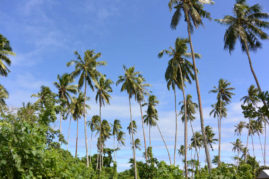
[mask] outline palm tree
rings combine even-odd
[[[141,143],[139,138],[138,138],[136,139],[135,140],[135,146],[134,144],[135,148],[136,149],[141,150],[140,145],[141,147]]]
[[[76,144],[75,157],[77,157],[78,140],[78,121],[81,117],[83,115],[84,111],[83,104],[85,103],[84,99],[85,100],[84,96],[82,92],[81,91],[76,99],[76,97],[72,97],[71,100],[70,111],[74,120],[77,121],[77,127],[76,140]],[[88,107],[87,105],[86,107]]]
[[[229,26],[225,33],[224,38],[224,49],[228,49],[230,53],[234,50],[235,44],[237,39],[240,41],[242,50],[247,53],[249,63],[252,74],[255,80],[257,86],[260,93],[262,92],[259,82],[252,65],[252,61],[248,50],[256,50],[261,47],[261,43],[258,39],[268,39],[268,35],[261,29],[269,28],[269,23],[261,19],[269,18],[268,13],[263,13],[261,7],[258,3],[250,7],[246,2],[246,0],[237,0],[233,8],[234,16],[227,15],[222,19],[216,20],[220,23]]]
[[[237,152],[238,158],[237,156],[238,160],[238,167],[239,165],[239,154],[241,150],[242,152],[243,146],[243,145],[240,139],[237,139],[236,142],[232,142],[233,146],[232,150],[236,152]]]
[[[185,111],[184,112],[185,108],[183,104],[181,107],[181,109],[180,113],[182,116],[181,120],[184,122],[185,122],[185,117],[186,115],[187,116],[187,121],[191,122],[190,123],[191,128],[192,132],[192,135],[194,135],[194,130],[192,125],[192,121],[195,120],[195,116],[194,116],[196,112],[197,108],[198,110],[198,105],[192,101],[192,96],[188,94],[186,98],[186,114],[185,116]],[[194,145],[196,153],[198,153],[198,149],[197,149],[196,145]],[[179,103],[182,104],[182,102]]]
[[[214,148],[213,150],[213,145],[211,144],[213,144],[217,141],[219,140],[214,138],[215,135],[212,129],[212,127],[208,126],[206,126],[205,131],[207,138],[207,143],[210,147],[212,150],[213,152]]]
[[[88,126],[89,127],[91,132],[90,149],[90,157],[89,161],[91,165],[91,158],[92,142],[92,138],[93,132],[97,131],[97,130],[101,124],[100,116],[96,115],[95,115],[93,116],[92,116],[91,120],[87,122]]]
[[[249,119],[249,121],[247,125],[245,126],[248,130],[247,141],[246,147],[248,152],[248,145],[249,137],[252,132],[251,131],[252,129],[250,123],[251,125],[251,119],[256,117],[256,115],[253,115],[251,111],[252,111],[253,108],[257,107],[257,105],[260,101],[258,97],[259,91],[254,85],[251,85],[248,90],[248,95],[241,98],[241,101],[243,101],[243,105],[241,105],[241,107],[243,110],[244,116]],[[247,154],[245,160],[246,161],[247,159]]]
[[[172,29],[176,29],[183,11],[185,19],[187,26],[188,38],[191,51],[191,55],[193,64],[193,70],[195,74],[196,87],[198,99],[199,109],[201,128],[204,144],[205,148],[205,152],[209,173],[211,170],[211,161],[209,151],[207,145],[207,141],[205,133],[203,114],[202,107],[202,102],[201,98],[199,82],[198,77],[196,63],[195,58],[195,54],[192,43],[191,34],[193,31],[193,27],[194,25],[197,29],[199,27],[198,26],[203,24],[202,19],[202,18],[206,18],[210,19],[210,14],[203,9],[203,1],[193,0],[170,0],[168,6],[169,4],[170,12],[173,8],[175,9],[175,13],[173,15],[171,22],[171,27]]]
[[[230,103],[232,95],[234,95],[231,91],[235,90],[234,89],[233,87],[230,87],[231,83],[226,80],[222,79],[220,79],[216,88],[216,86],[212,87],[215,89],[209,91],[212,93],[217,93],[217,103],[211,106],[214,107],[210,113],[211,116],[213,113],[214,118],[217,118],[218,120],[219,143],[218,150],[218,166],[220,166],[221,160],[221,126],[222,118],[228,117],[227,116],[227,112],[226,105]]]
[[[202,146],[202,136],[200,132],[194,132],[191,139],[191,147],[195,147],[196,151],[197,159],[199,163],[199,157],[200,149]]]
[[[11,61],[8,56],[9,55],[15,55],[14,51],[13,53],[12,51],[12,47],[11,49],[10,44],[8,40],[1,34],[0,35],[0,75],[3,76],[7,76],[10,71],[7,66],[10,66],[11,65]]]
[[[255,152],[253,140],[253,136],[255,135],[255,127],[256,123],[255,125],[256,121],[255,120],[251,120],[251,118],[247,124],[246,123],[246,127],[248,130],[248,138],[249,138],[250,135],[252,142],[253,155],[255,158]],[[247,146],[245,147],[248,147],[248,140],[247,138]]]
[[[115,151],[117,147],[115,147],[115,143],[116,139],[119,134],[119,133],[122,128],[122,127],[119,120],[115,119],[112,125],[112,134],[114,137],[114,145]],[[115,158],[116,154],[115,152],[114,154],[114,158]]]
[[[169,160],[171,166],[171,160],[170,153],[168,149],[167,145],[161,131],[159,126],[157,122],[158,120],[158,112],[156,108],[156,107],[159,102],[157,99],[157,97],[153,95],[150,95],[148,99],[148,103],[143,104],[148,106],[146,113],[146,115],[144,115],[144,122],[148,125],[149,129],[149,138],[150,148],[151,146],[151,134],[150,130],[152,126],[157,126],[158,132],[159,132],[161,137],[163,141],[168,154]],[[145,155],[147,153],[146,151]]]
[[[242,130],[245,128],[246,124],[245,122],[241,121],[235,126],[235,131],[234,131],[237,136],[240,136],[240,141],[241,139]]]
[[[86,157],[87,167],[89,166],[88,151],[87,135],[86,114],[86,100],[87,92],[86,94],[88,84],[93,91],[94,89],[93,83],[96,83],[97,79],[100,75],[96,68],[99,66],[107,64],[103,61],[99,61],[98,63],[97,59],[101,56],[101,53],[95,53],[94,50],[86,50],[84,53],[84,58],[82,58],[80,54],[76,51],[74,53],[77,58],[76,60],[72,60],[66,64],[69,66],[75,64],[75,71],[70,74],[74,77],[75,77],[79,76],[78,87],[80,89],[84,86],[84,99],[85,97],[84,104],[84,114],[83,112],[84,118],[84,129],[85,139],[86,153]]]
[[[132,144],[133,156],[135,172],[135,179],[139,178],[138,177],[137,174],[136,159],[134,138],[132,116],[131,104],[131,100],[132,96],[136,97],[135,93],[136,94],[138,87],[138,78],[139,72],[135,72],[135,68],[133,67],[128,68],[128,70],[124,65],[123,67],[125,73],[123,76],[119,76],[119,78],[116,84],[118,85],[118,84],[122,83],[121,90],[121,91],[125,91],[128,93],[129,99],[129,107],[130,115],[131,131]]]
[[[69,100],[71,97],[70,93],[75,94],[77,93],[77,86],[75,85],[71,85],[69,84],[74,82],[73,77],[66,73],[61,76],[59,75],[57,76],[58,82],[54,82],[54,86],[57,88],[58,92],[58,96],[61,102],[61,106],[64,107],[70,103]],[[61,133],[61,124],[63,116],[64,116],[63,111],[61,111],[60,123],[60,127],[59,128]]]
[[[108,94],[112,92],[111,84],[113,84],[112,80],[108,79],[107,80],[105,75],[101,75],[101,77],[100,77],[95,85],[95,87],[97,90],[96,96],[95,98],[97,103],[99,103],[99,114],[101,122],[102,124],[102,115],[101,117],[102,111],[102,106],[106,105],[105,104],[105,103],[110,104],[110,100],[111,96]],[[101,155],[99,156],[103,156],[103,146],[101,146]],[[102,135],[102,131],[100,131],[100,135]]]
[[[170,47],[170,51],[168,50],[164,50],[159,53],[159,57],[161,58],[162,57],[164,53],[170,56],[171,58],[168,63],[168,66],[165,75],[166,80],[168,89],[171,87],[169,87],[171,84],[175,94],[175,104],[176,126],[175,138],[174,155],[174,165],[175,163],[176,148],[177,138],[177,116],[176,103],[176,99],[175,84],[182,91],[183,95],[184,106],[186,109],[186,104],[185,89],[184,91],[185,85],[185,81],[189,82],[190,84],[192,79],[194,79],[194,75],[192,70],[193,68],[192,64],[185,58],[187,58],[191,56],[187,51],[187,43],[189,43],[188,39],[183,39],[177,38],[175,42],[175,46],[174,48]],[[185,142],[185,158],[186,156],[185,163],[185,173],[186,173],[185,177],[187,178],[187,125],[187,121],[184,128]],[[200,56],[196,54],[194,54],[198,57]]]
[[[146,162],[148,158],[147,157],[147,151],[146,153],[147,149],[146,138],[144,126],[143,111],[142,107],[143,107],[142,103],[144,100],[145,95],[148,95],[148,93],[147,87],[151,86],[150,85],[143,82],[145,82],[145,78],[140,74],[139,73],[138,84],[138,88],[136,92],[136,96],[138,104],[139,104],[141,116],[141,120],[143,133],[144,142],[145,152],[145,156]]]
[[[119,131],[117,135],[117,149],[118,149],[120,145],[125,145],[125,138],[124,137],[125,133],[123,131]],[[115,153],[115,160],[116,162],[117,155],[116,150]]]
[[[259,140],[262,156],[265,164],[265,157],[263,149],[261,142],[261,138],[260,136],[263,132],[263,122],[265,122],[261,120],[257,120],[254,122],[253,131],[254,129],[254,134],[257,134],[259,138]]]

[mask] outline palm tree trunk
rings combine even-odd
[[[219,139],[218,154],[218,167],[220,167],[221,159],[221,111],[220,113],[220,118],[218,120],[218,125]]]
[[[90,145],[90,154],[89,163],[92,164],[91,158],[93,157],[91,157],[92,153],[92,130],[91,132]]]
[[[260,134],[258,132],[259,141],[262,154],[262,157],[264,161],[264,153],[262,145],[261,140]]]
[[[266,142],[267,138],[266,139],[267,134],[266,127],[267,123],[266,125],[266,121],[264,121],[265,128],[264,126],[265,130],[264,139],[264,166],[266,166],[266,156],[267,158],[266,153],[266,144],[267,146]]]
[[[250,130],[249,132],[250,129],[248,129],[247,141],[246,148],[247,149],[246,153],[245,162],[247,161],[248,156],[247,152],[248,154],[248,148],[249,138],[249,134]]]
[[[88,144],[87,139],[88,141],[87,136],[87,131],[86,116],[86,90],[87,84],[85,80],[84,99],[84,130],[85,140],[86,154],[86,163],[87,167],[89,167],[89,163],[88,152]]]
[[[68,132],[67,145],[67,149],[68,151],[69,141],[70,134],[71,124],[71,116],[69,122]]]
[[[137,173],[136,160],[136,155],[134,142],[134,138],[133,125],[132,115],[131,104],[131,96],[129,96],[129,105],[130,115],[131,129],[132,145],[133,154],[134,166],[135,175],[135,179],[138,179]]]
[[[100,172],[102,169],[102,154],[103,156],[102,151],[102,146],[103,148],[102,143],[102,139],[101,141],[102,133],[102,114],[101,109],[102,111],[101,107],[102,109],[101,97],[99,97],[99,109],[100,123],[101,127],[100,125],[100,132],[99,137],[101,142],[100,143],[100,150],[99,159],[100,157],[99,162],[99,166]]]
[[[184,81],[181,67],[179,64],[179,69],[180,73],[182,90],[184,103],[184,143],[185,149],[184,147],[185,151],[184,153],[185,159],[184,165],[185,173],[185,178],[188,178],[188,172],[187,159],[187,155],[188,139],[187,141],[188,137],[188,127],[187,112],[186,99],[184,87]]]
[[[77,157],[77,153],[78,143],[78,118],[77,121],[77,127],[76,140],[76,144],[75,157]]]
[[[254,145],[253,140],[253,136],[251,134],[252,143],[253,155],[255,157]]]
[[[147,162],[147,150],[146,139],[144,125],[143,114],[141,102],[139,101],[140,110],[141,116],[142,127],[143,133],[144,142],[145,152],[145,158]]]
[[[149,145],[151,148],[151,127],[149,123]]]
[[[175,138],[174,153],[174,163],[173,164],[175,165],[176,156],[177,142],[177,137],[178,127],[177,112],[177,106],[176,108],[177,104],[176,95],[176,90],[174,87],[173,92],[174,90],[174,94],[175,108]]]
[[[63,115],[61,111],[60,118],[60,125],[59,128],[61,134],[62,131],[62,119]]]
[[[190,23],[189,16],[186,9],[184,8],[185,15],[187,23],[187,27],[190,44],[191,52],[192,56],[193,66],[195,74],[196,87],[197,91],[198,100],[199,108],[200,118],[201,128],[203,139],[204,146],[205,150],[206,159],[207,161],[209,174],[211,172],[211,168],[212,168],[211,164],[211,160],[208,148],[206,134],[205,135],[204,121],[203,116],[202,103],[201,99],[200,88],[198,78],[196,65],[195,58],[194,50],[192,45],[191,34]]]
[[[157,128],[160,134],[164,144],[167,151],[170,163],[170,166],[172,164],[171,159],[170,153],[167,146],[166,142],[162,134],[158,124],[156,124],[157,126]]]

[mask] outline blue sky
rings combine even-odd
[[[160,101],[158,108],[160,118],[159,122],[172,154],[174,137],[174,120],[173,97],[172,92],[167,90],[164,75],[168,58],[158,59],[157,55],[161,50],[173,45],[176,37],[186,37],[186,26],[182,20],[176,30],[171,30],[169,25],[172,14],[168,8],[168,1],[158,0],[133,0],[132,2],[120,0],[82,0],[78,1],[72,0],[63,1],[43,0],[2,0],[0,8],[0,33],[7,37],[10,41],[16,56],[12,58],[11,72],[7,78],[1,78],[1,83],[8,89],[10,96],[8,103],[10,107],[20,107],[22,102],[33,101],[30,95],[39,91],[41,85],[48,85],[54,89],[52,83],[57,80],[57,75],[66,72],[71,72],[74,68],[67,68],[66,63],[75,57],[73,53],[76,49],[81,53],[88,49],[94,49],[102,54],[101,60],[107,61],[107,66],[99,69],[115,82],[123,72],[122,65],[133,66],[144,75],[148,83],[152,85],[151,89]],[[245,54],[241,52],[239,44],[234,52],[230,55],[228,51],[223,51],[223,37],[226,27],[220,25],[213,21],[205,20],[204,25],[194,32],[193,37],[194,50],[202,55],[202,59],[196,61],[200,72],[199,77],[205,117],[205,123],[212,126],[217,133],[217,125],[216,120],[209,116],[210,106],[216,99],[215,95],[208,93],[220,78],[228,79],[236,89],[232,102],[229,106],[228,117],[223,120],[223,160],[229,162],[234,155],[231,150],[231,144],[236,138],[233,134],[233,126],[242,119],[240,104],[240,98],[245,95],[249,86],[254,83]],[[125,129],[129,122],[128,103],[127,95],[114,85],[111,104],[103,109],[104,118],[112,122],[116,118],[120,119]],[[251,54],[254,66],[263,90],[269,90],[269,85],[267,69],[269,65],[268,58],[269,45],[268,41],[263,41],[263,48]],[[205,6],[214,18],[221,18],[227,14],[231,14],[234,0],[216,1],[215,5]],[[160,137],[154,128],[152,136],[154,154],[161,160],[167,161],[167,155]],[[122,170],[128,168],[128,160],[132,156],[128,134],[126,136],[126,146],[118,153],[119,169]],[[84,145],[83,122],[81,120],[80,125],[79,155],[83,156],[85,152]],[[89,111],[88,118],[98,113],[98,107],[95,102],[93,92],[88,92],[91,98],[90,105],[92,109]],[[141,124],[138,107],[133,100],[134,117],[139,127],[137,137],[141,137]],[[70,151],[74,154],[75,140],[75,125],[73,121],[70,139]],[[252,0],[250,4],[259,3],[264,7],[265,12],[269,12],[269,2],[264,0]],[[194,100],[197,101],[194,83],[186,88],[187,93],[192,95]],[[183,145],[183,133],[181,121],[179,127],[179,145]],[[261,154],[258,141],[255,137],[256,155],[261,161]],[[67,136],[68,121],[64,121],[63,128],[63,134]],[[194,123],[195,130],[199,130],[200,125],[198,119]],[[142,152],[137,152],[138,159],[142,159]],[[177,164],[181,164],[181,158],[177,155]],[[107,146],[112,147],[114,142],[108,141]],[[181,94],[178,90],[178,100],[182,100]],[[211,159],[217,152],[217,148],[211,154]],[[242,138],[245,143],[246,130]],[[58,127],[58,120],[53,126]],[[202,149],[200,157],[204,157]],[[95,146],[92,151],[96,151]]]

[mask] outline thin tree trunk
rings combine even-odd
[[[145,153],[145,158],[147,162],[147,151],[146,138],[144,126],[143,114],[141,102],[139,102],[141,117],[142,126],[143,134],[144,141]]]
[[[62,131],[62,119],[63,115],[61,111],[60,118],[60,125],[59,128],[61,134]]]
[[[68,132],[67,145],[67,149],[68,151],[69,141],[70,134],[71,122],[71,116],[69,122]]]
[[[86,163],[87,167],[89,167],[89,163],[88,152],[88,144],[87,139],[88,141],[87,136],[87,131],[86,116],[86,90],[87,84],[85,80],[84,99],[84,130],[85,140],[86,154]]]
[[[267,149],[266,144],[267,146],[266,142],[267,138],[266,139],[267,134],[266,127],[267,123],[266,125],[266,121],[264,121],[265,128],[264,141],[264,166],[266,166],[266,156],[267,158],[266,153],[266,147]]]
[[[78,143],[78,118],[77,121],[77,127],[76,140],[76,144],[75,157],[77,157],[77,153]]]
[[[92,130],[91,132],[90,145],[90,156],[89,161],[91,165],[92,163],[91,158],[92,158],[91,154],[92,156]]]
[[[157,128],[160,134],[164,144],[167,151],[170,163],[171,166],[172,163],[170,153],[168,149],[167,145],[163,136],[160,129],[158,124],[156,124],[157,126]]]
[[[260,134],[258,132],[259,141],[262,154],[262,157],[264,161],[264,153],[262,145],[261,140]]]
[[[100,132],[99,136],[100,140],[100,150],[99,159],[100,157],[99,162],[99,168],[101,172],[102,169],[102,155],[103,157],[102,150],[103,147],[102,142],[102,138],[101,140],[102,134],[102,114],[101,109],[102,111],[101,107],[102,108],[101,98],[99,96],[99,110],[100,124],[101,125],[100,128]]]
[[[220,167],[221,159],[221,115],[220,113],[220,118],[218,120],[218,125],[219,139],[218,154],[218,167]]]
[[[187,159],[187,155],[188,139],[187,141],[188,137],[188,127],[187,112],[186,99],[184,87],[184,81],[181,67],[179,64],[179,69],[180,73],[182,90],[184,103],[184,143],[185,149],[184,147],[185,153],[184,151],[185,160],[184,164],[185,174],[185,178],[188,178],[188,172]]]
[[[177,104],[176,95],[176,90],[174,87],[173,92],[174,90],[174,94],[175,108],[175,138],[174,153],[174,163],[173,163],[175,166],[176,156],[177,142],[177,137],[178,127],[177,112],[177,106],[176,108]]]
[[[149,123],[149,145],[151,148],[151,127]]]
[[[131,98],[129,95],[129,105],[130,115],[131,129],[132,145],[133,154],[134,166],[135,175],[135,179],[138,179],[137,173],[136,160],[136,155],[134,142],[134,138],[133,125],[132,115],[131,104]]]
[[[197,91],[198,100],[199,108],[200,118],[201,128],[203,139],[204,146],[205,150],[206,160],[207,160],[208,168],[209,173],[211,173],[211,168],[212,168],[211,164],[211,160],[208,148],[206,135],[205,133],[204,122],[203,115],[202,104],[200,92],[200,88],[198,78],[196,65],[195,58],[194,50],[192,44],[191,36],[190,23],[189,16],[186,9],[184,8],[185,15],[187,23],[187,27],[190,44],[191,52],[192,56],[193,66],[195,74],[196,87]]]
[[[249,132],[250,129],[248,129],[247,142],[246,147],[247,151],[246,152],[245,163],[247,161],[248,155],[248,148],[249,138],[249,134],[250,130]]]
[[[255,157],[254,145],[253,140],[253,136],[251,134],[252,143],[253,155]]]

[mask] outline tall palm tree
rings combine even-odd
[[[195,147],[196,151],[197,159],[199,163],[199,158],[200,148],[203,146],[202,141],[202,136],[200,132],[194,132],[191,139],[191,147]]]
[[[58,96],[61,102],[61,106],[64,107],[70,103],[69,99],[71,99],[71,95],[69,94],[76,94],[77,92],[77,87],[76,85],[72,85],[69,83],[73,83],[74,80],[73,80],[72,76],[66,73],[61,76],[59,75],[57,76],[58,82],[54,82],[54,86],[57,88],[58,92]],[[60,127],[59,128],[61,133],[61,123],[64,115],[63,111],[61,111],[60,123]]]
[[[15,53],[13,52],[9,42],[1,33],[0,35],[0,75],[3,76],[7,76],[10,71],[7,66],[10,66],[11,65],[11,61],[8,56],[11,55],[15,55]]]
[[[269,17],[269,13],[263,13],[261,7],[258,3],[250,7],[246,2],[246,0],[236,0],[233,10],[234,16],[227,15],[222,19],[216,20],[220,23],[229,26],[225,33],[224,38],[224,48],[229,50],[230,54],[234,50],[235,44],[238,38],[241,44],[242,51],[246,52],[251,71],[254,78],[257,86],[260,93],[262,92],[259,82],[252,65],[252,61],[249,52],[251,50],[256,50],[261,47],[261,43],[258,39],[268,39],[268,35],[262,29],[269,29],[269,22],[264,21],[262,20]]]
[[[194,79],[193,68],[192,64],[186,59],[191,56],[187,51],[187,43],[189,43],[188,39],[183,39],[177,38],[175,42],[175,46],[174,48],[170,47],[170,50],[164,50],[159,53],[159,57],[161,58],[162,57],[164,53],[170,56],[171,58],[168,63],[168,66],[165,75],[166,81],[168,82],[167,85],[168,89],[170,88],[169,85],[172,85],[175,94],[175,84],[182,91],[183,95],[184,106],[186,109],[186,102],[185,89],[184,91],[185,85],[185,81],[189,82],[190,84],[192,79]],[[185,163],[185,176],[187,179],[187,125],[187,121],[184,128],[185,142],[185,158],[186,156]],[[176,148],[177,138],[177,120],[176,99],[176,93],[175,95],[175,101],[176,129],[175,136],[174,157],[174,165],[175,163]],[[200,56],[196,54],[194,54],[198,57]]]
[[[265,157],[264,152],[261,141],[261,137],[260,136],[263,132],[263,121],[257,120],[254,122],[254,126],[252,127],[254,127],[253,131],[254,129],[254,134],[257,134],[259,138],[259,140],[262,156],[263,160],[265,161]]]
[[[143,133],[144,142],[145,152],[145,157],[146,161],[148,160],[147,153],[147,147],[145,131],[144,127],[143,110],[143,106],[142,104],[144,100],[145,96],[149,94],[147,88],[147,87],[151,86],[149,84],[145,83],[145,78],[140,74],[139,73],[138,84],[138,88],[136,92],[136,96],[138,104],[139,104],[141,116],[141,120]]]
[[[191,51],[191,55],[193,64],[193,70],[195,74],[196,87],[198,100],[201,128],[204,144],[205,148],[205,152],[209,173],[211,170],[211,161],[209,152],[207,144],[207,141],[205,133],[204,123],[202,107],[202,102],[201,98],[199,82],[198,77],[194,51],[191,36],[192,31],[193,33],[193,25],[197,28],[201,25],[203,24],[202,19],[202,18],[206,18],[210,19],[210,14],[203,9],[203,1],[193,0],[170,0],[168,4],[171,12],[174,7],[175,11],[171,21],[171,27],[172,29],[176,29],[183,11],[185,19],[185,21],[187,24],[188,39],[190,43],[189,43]]]
[[[216,104],[212,105],[213,109],[210,113],[211,116],[213,113],[214,118],[217,118],[218,120],[219,143],[218,150],[218,166],[220,166],[221,160],[221,126],[222,118],[228,117],[227,116],[227,112],[226,105],[230,103],[231,101],[232,95],[234,95],[235,94],[231,92],[235,89],[232,87],[230,87],[231,83],[226,80],[222,79],[220,79],[216,88],[216,86],[212,87],[215,89],[209,91],[212,93],[216,93],[217,95],[217,100]]]
[[[100,75],[100,74],[97,70],[97,66],[101,66],[107,64],[103,61],[97,61],[97,60],[101,55],[101,53],[95,53],[94,50],[86,50],[84,53],[84,58],[82,58],[80,54],[76,51],[74,53],[77,59],[75,60],[71,60],[71,61],[67,63],[67,66],[75,65],[75,69],[73,73],[72,71],[72,76],[76,77],[79,76],[78,87],[80,89],[84,86],[84,99],[85,97],[84,104],[84,114],[83,112],[84,118],[84,131],[85,139],[86,153],[86,157],[87,167],[89,166],[88,151],[87,135],[86,108],[86,104],[87,92],[86,94],[87,89],[87,85],[89,85],[92,90],[94,90],[94,84],[92,83],[96,83],[97,79]]]
[[[255,158],[255,153],[254,144],[253,137],[255,134],[255,127],[256,123],[255,125],[256,121],[251,119],[250,119],[248,123],[247,122],[246,127],[248,130],[248,138],[249,138],[250,135],[252,142],[252,149],[253,155]],[[247,138],[247,146],[245,147],[248,147],[248,140]]]
[[[84,96],[82,92],[81,91],[76,99],[76,97],[72,97],[71,100],[70,111],[74,120],[77,121],[77,125],[76,140],[76,144],[75,157],[77,157],[78,140],[78,126],[79,120],[83,114],[84,112],[84,108],[83,104],[85,103],[84,99],[85,100]],[[88,107],[87,105],[86,107]]]
[[[158,112],[156,108],[156,105],[160,102],[157,99],[157,97],[153,95],[150,95],[148,99],[148,103],[143,104],[148,106],[146,113],[146,115],[144,115],[144,122],[148,125],[149,129],[149,138],[150,148],[151,146],[151,134],[150,132],[151,126],[157,126],[158,132],[159,132],[161,137],[163,141],[168,154],[169,162],[170,160],[170,165],[172,164],[169,150],[168,149],[166,142],[163,136],[159,126],[157,122],[158,120]]]
[[[131,129],[133,132],[133,125],[131,105],[131,99],[134,95],[136,99],[136,95],[135,95],[138,88],[138,75],[140,74],[139,72],[135,72],[135,68],[133,67],[128,68],[128,70],[124,65],[123,68],[125,73],[123,76],[119,76],[119,78],[116,84],[117,85],[121,84],[122,82],[121,91],[125,91],[128,93],[129,101],[130,120],[131,125]],[[136,164],[136,158],[134,138],[134,134],[135,133],[131,132],[131,136],[133,155],[135,175],[135,179],[139,178],[138,177],[137,169]]]
[[[240,139],[236,139],[236,142],[232,142],[233,147],[232,150],[236,152],[237,152],[238,158],[237,156],[238,160],[238,167],[239,165],[239,154],[241,150],[242,152],[243,146],[243,145]]]
[[[110,86],[113,84],[112,80],[108,79],[107,80],[105,75],[101,75],[101,76],[98,80],[95,85],[95,87],[97,91],[95,99],[98,104],[99,102],[99,114],[101,122],[102,124],[102,115],[101,117],[102,111],[102,105],[103,107],[106,103],[109,104],[110,104],[110,99],[111,97],[109,93],[113,92],[112,91],[112,87]],[[100,155],[102,158],[103,154],[103,146],[101,146],[101,152],[100,150],[101,155]],[[100,135],[102,135],[102,131],[100,131]],[[100,166],[100,170],[102,167],[103,166]]]

